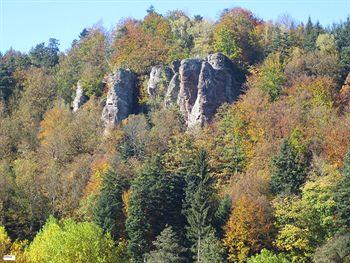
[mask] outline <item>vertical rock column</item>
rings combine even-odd
[[[76,94],[74,100],[72,104],[72,111],[75,112],[85,103],[87,102],[88,98],[85,94],[85,93],[81,85],[79,80],[77,84]]]
[[[134,112],[134,99],[136,87],[136,75],[129,70],[122,69],[118,69],[115,74],[108,77],[107,83],[107,87],[109,88],[105,105],[102,114],[102,118],[105,124],[106,130],[116,126],[118,124],[124,119]]]

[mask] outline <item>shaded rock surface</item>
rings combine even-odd
[[[76,94],[72,104],[72,108],[73,112],[76,112],[83,104],[87,102],[88,98],[85,94],[85,93],[81,85],[79,80],[77,84]]]
[[[164,96],[166,86],[168,86],[171,79],[173,75],[174,74],[172,69],[166,66],[153,66],[151,70],[150,77],[148,83],[147,89],[148,95],[152,98],[154,98],[158,96]]]
[[[105,106],[104,106],[102,114],[102,118],[105,124],[106,128],[115,126],[128,116],[133,113],[134,107],[134,99],[136,87],[136,75],[129,70],[122,69],[118,69],[115,74],[108,76],[107,81],[108,92]]]
[[[181,61],[181,65],[179,69],[180,82],[180,86],[178,95],[177,99],[177,103],[181,112],[182,112],[185,117],[186,121],[191,113],[192,109],[197,98],[199,77],[201,71],[201,67],[202,61],[198,59],[186,59]]]
[[[175,73],[172,78],[167,89],[166,94],[164,100],[164,105],[165,107],[169,107],[177,103],[177,99],[179,92],[180,88],[180,84],[179,73]]]

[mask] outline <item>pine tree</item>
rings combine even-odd
[[[212,179],[208,171],[207,154],[204,150],[201,150],[198,155],[196,165],[193,174],[188,175],[187,182],[186,200],[185,213],[187,217],[188,226],[187,227],[187,236],[192,245],[192,251],[197,262],[202,262],[201,246],[203,241],[213,230],[212,224],[213,214],[213,198],[214,190],[212,186]]]
[[[213,218],[213,225],[215,229],[217,235],[219,239],[223,238],[224,234],[223,228],[230,216],[232,203],[231,197],[229,195],[225,195],[219,202]]]
[[[324,32],[323,28],[322,27],[318,21],[316,24],[313,24],[310,17],[309,16],[308,21],[305,27],[303,45],[304,49],[308,51],[314,51],[316,48],[316,42],[318,35]]]
[[[146,262],[151,263],[161,263],[159,262],[175,263],[184,262],[182,255],[186,250],[179,244],[179,240],[172,228],[169,226],[164,229],[157,237],[153,244],[157,250],[152,251],[146,255]]]
[[[125,235],[125,228],[124,226],[126,218],[123,212],[123,207],[122,194],[129,186],[128,180],[121,175],[110,170],[104,175],[102,185],[101,192],[97,202],[97,206],[95,210],[95,221],[105,232],[109,232],[114,239],[117,240]]]
[[[342,171],[342,175],[343,175],[342,179],[339,184],[337,190],[335,194],[335,200],[337,204],[337,209],[336,207],[338,221],[342,227],[349,228],[350,228],[350,216],[349,218],[350,212],[350,151],[348,151],[344,159],[344,165]]]
[[[271,189],[274,194],[296,194],[300,192],[299,188],[305,181],[310,163],[310,156],[307,151],[302,153],[298,152],[291,144],[287,138],[283,143],[281,147],[280,152],[273,160],[274,171],[271,177]]]
[[[162,165],[160,156],[156,156],[151,162],[149,162],[141,173],[132,184],[131,191],[132,192],[129,203],[128,216],[126,226],[129,239],[128,249],[136,262],[141,262],[143,255],[151,250],[152,246],[152,242],[155,238],[164,228],[168,224],[180,229],[184,223],[183,215],[181,213],[183,195],[182,190],[182,184],[178,177],[166,174]]]
[[[224,262],[224,249],[221,245],[220,241],[215,235],[213,231],[211,231],[206,235],[201,243],[199,250],[200,252],[201,257],[200,262],[203,263],[212,263],[210,262],[220,263]]]
[[[14,84],[15,82],[11,75],[11,73],[7,66],[4,63],[0,62],[0,101],[2,100],[6,101],[11,94],[13,90]]]

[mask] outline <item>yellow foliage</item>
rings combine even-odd
[[[7,254],[11,245],[11,241],[9,237],[6,232],[4,227],[0,226],[0,255],[2,260],[3,255]]]
[[[27,245],[28,245],[28,241],[27,240],[19,241],[17,240],[12,243],[11,240],[7,234],[4,227],[0,226],[0,262],[5,262],[7,261],[3,261],[3,256],[8,254],[17,256],[16,257],[16,262],[20,263],[24,263],[28,262],[28,261],[24,255],[24,250]]]
[[[310,234],[308,229],[302,229],[294,225],[286,224],[283,229],[279,231],[279,234],[275,242],[276,247],[281,250],[291,253],[292,262],[299,262],[297,263],[309,262],[309,259],[312,254],[312,250],[310,242]],[[295,251],[300,251],[302,255],[293,253]]]
[[[129,206],[129,202],[132,192],[131,188],[123,192],[122,196],[123,206],[123,212],[125,216],[126,219],[128,216]]]
[[[225,236],[223,242],[228,250],[228,258],[229,262],[245,262],[248,257],[253,254],[258,252],[263,247],[269,246],[271,239],[270,235],[272,228],[272,223],[268,211],[258,199],[244,195],[235,203],[229,219],[225,227]]]
[[[94,163],[92,167],[92,173],[88,183],[87,184],[84,191],[84,198],[85,198],[91,195],[95,195],[99,193],[101,187],[103,175],[107,172],[110,167],[109,163],[105,160],[103,159],[98,162]]]

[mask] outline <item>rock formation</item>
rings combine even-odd
[[[181,61],[181,65],[179,69],[180,83],[180,87],[177,100],[178,105],[180,110],[184,116],[187,122],[190,114],[191,114],[192,108],[197,98],[198,90],[198,84],[202,61],[198,59],[186,59]]]
[[[172,78],[168,86],[165,96],[164,101],[164,105],[165,107],[169,107],[177,103],[177,99],[179,92],[180,88],[180,84],[179,73],[175,73]]]
[[[244,76],[239,68],[229,59],[221,53],[216,53],[208,56],[205,60],[199,59],[185,59],[180,62],[174,62],[170,67],[174,72],[167,89],[164,98],[164,104],[166,108],[176,103],[185,118],[188,128],[202,126],[210,121],[220,106],[224,103],[231,103],[237,99],[241,91],[241,85],[244,81]],[[152,74],[151,72],[150,81],[148,87],[158,88],[154,84],[156,68],[155,67]],[[153,94],[158,93],[154,90]]]
[[[114,75],[108,76],[107,81],[108,92],[105,106],[104,106],[102,114],[102,118],[105,124],[106,128],[113,127],[129,116],[134,110],[134,100],[136,85],[136,75],[129,70],[118,69]]]
[[[85,94],[85,93],[81,85],[79,80],[77,84],[76,94],[72,104],[73,112],[76,112],[86,101],[87,103],[88,98]]]
[[[147,90],[148,94],[151,98],[155,98],[158,96],[164,96],[165,90],[165,89],[168,85],[174,73],[173,72],[171,68],[164,66],[154,66],[156,67],[152,67],[148,84]]]
[[[241,74],[239,71],[227,57],[220,53],[207,56],[207,61],[202,61],[197,88],[197,97],[191,111],[188,115],[187,120],[188,127],[191,128],[197,126],[202,126],[210,121],[220,106],[225,103],[231,103],[238,98],[241,91],[240,89],[242,80],[240,76]]]

